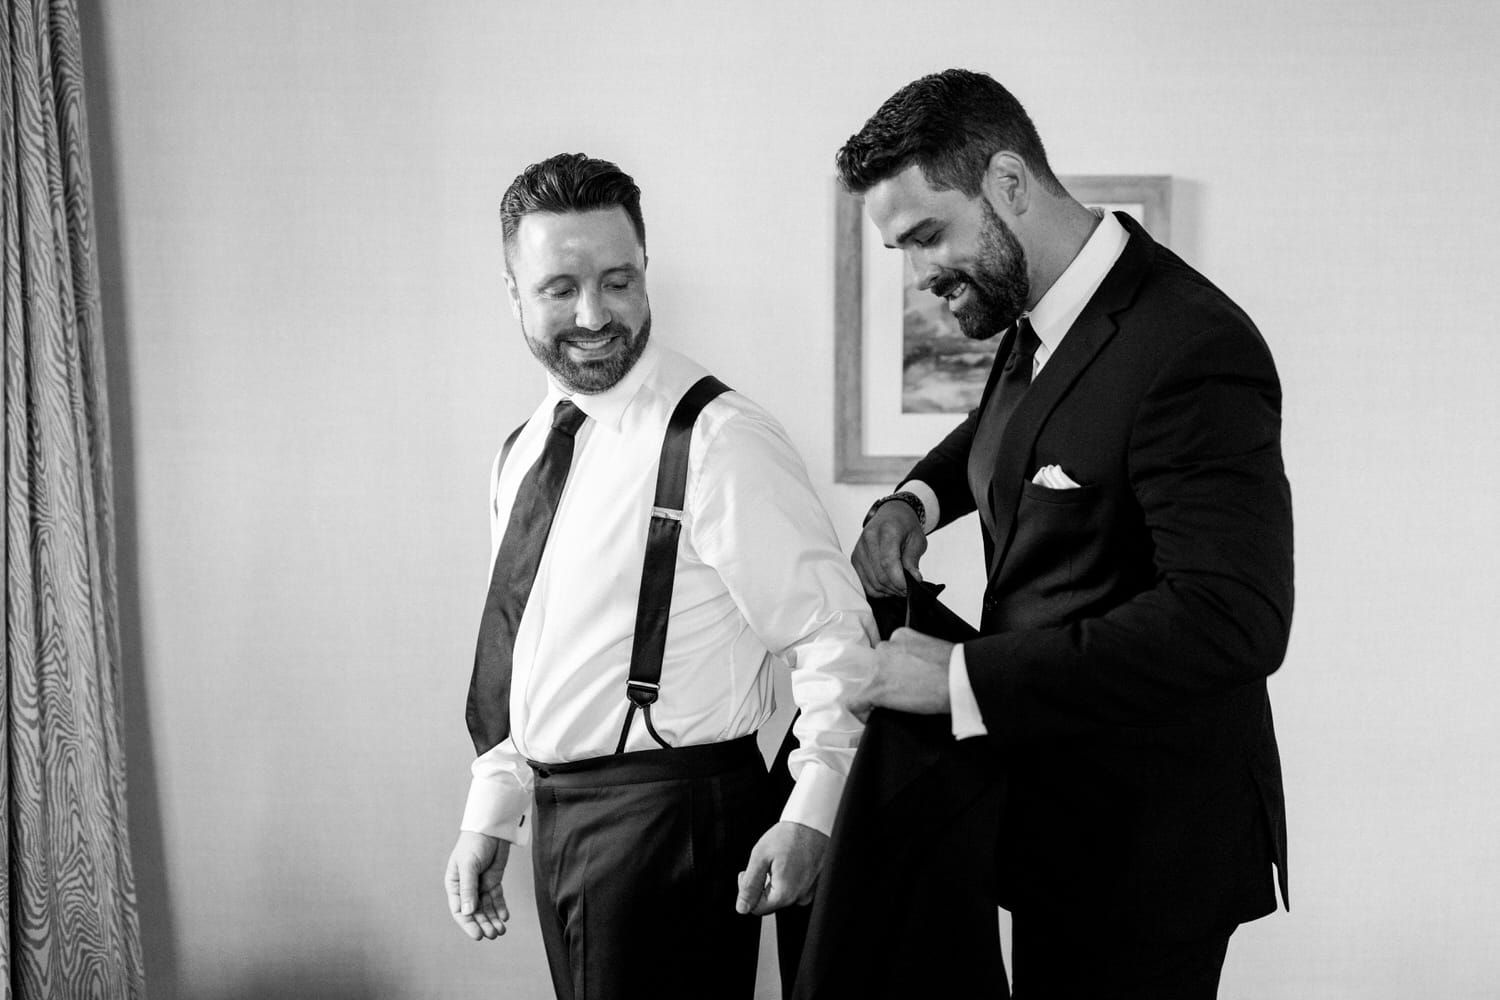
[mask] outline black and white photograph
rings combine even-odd
[[[1488,167],[1500,154],[1500,3],[791,0],[5,0],[0,41],[0,287],[6,588],[0,704],[0,1000],[1053,1000],[1488,1000],[1499,995],[1500,673],[1489,624],[1500,604],[1500,251]]]

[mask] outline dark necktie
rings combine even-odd
[[[586,417],[569,399],[558,402],[549,433],[540,457],[523,478],[512,506],[507,526],[494,564],[488,596],[482,618],[465,718],[478,755],[501,743],[510,733],[509,701],[514,643],[571,463],[576,433]]]
[[[971,446],[969,466],[970,484],[982,519],[991,527],[993,514],[988,501],[989,491],[1001,440],[1007,423],[1031,383],[1034,357],[1040,342],[1027,317],[1022,316],[1017,321],[1012,348],[983,412]]]

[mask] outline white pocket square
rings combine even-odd
[[[1074,481],[1063,471],[1059,465],[1048,465],[1039,469],[1031,481],[1035,484],[1054,489],[1075,489],[1080,488],[1080,484]]]

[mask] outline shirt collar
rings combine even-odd
[[[549,389],[546,402],[551,405],[564,398],[570,398],[587,417],[616,431],[620,428],[624,414],[644,383],[660,362],[661,353],[655,341],[649,339],[641,356],[623,378],[613,386],[599,393],[570,393],[560,386],[552,375],[548,374]]]
[[[1031,324],[1048,355],[1053,352],[1120,256],[1129,235],[1113,213],[1104,212],[1093,232],[1070,264],[1028,314]]]

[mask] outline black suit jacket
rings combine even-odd
[[[1263,915],[1276,907],[1271,866],[1274,861],[1286,899],[1286,836],[1281,774],[1265,680],[1282,663],[1293,602],[1291,505],[1280,449],[1280,387],[1269,350],[1247,315],[1214,286],[1122,214],[1130,238],[1124,252],[1015,410],[995,454],[971,454],[979,409],[935,448],[908,475],[935,489],[943,525],[984,505],[982,524],[989,573],[979,638],[964,644],[970,679],[1009,785],[997,858],[1001,902],[1016,913],[1083,914],[1148,938],[1185,939]],[[1057,491],[1029,481],[1038,468],[1057,464],[1082,488]],[[969,484],[971,462],[993,465],[990,493],[976,501]]]
[[[871,714],[842,797],[816,893],[792,995],[798,1000],[873,1000],[920,997],[1000,997],[1007,996],[995,905],[993,857],[1005,784],[984,740],[954,741],[949,715],[918,716],[877,709]],[[907,579],[908,599],[882,598],[869,601],[882,639],[903,625],[956,643],[976,636],[975,629],[935,600],[940,587]],[[791,985],[781,924],[784,910],[777,913],[784,991]]]

